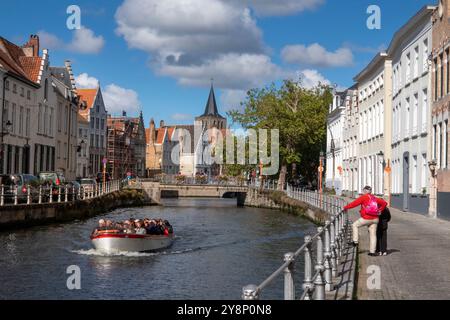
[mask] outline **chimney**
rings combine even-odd
[[[29,41],[21,48],[25,49],[24,52],[27,56],[38,57],[39,55],[40,47],[39,40],[39,36],[37,35],[30,35]]]
[[[165,127],[165,123],[164,120],[161,120],[160,123],[160,128],[161,128]]]
[[[156,140],[155,123],[153,117],[150,122],[150,140],[152,143]]]

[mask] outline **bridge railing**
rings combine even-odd
[[[203,185],[226,186],[248,186],[248,182],[242,179],[233,177],[227,177],[209,178],[205,176],[198,176],[194,177],[182,176],[166,175],[168,176],[163,176],[157,179],[152,179],[153,182],[158,182],[162,184],[177,185]]]
[[[110,181],[93,185],[77,187],[73,185],[61,185],[55,186],[51,185],[25,185],[20,187],[16,185],[0,185],[0,207],[37,204],[60,203],[64,203],[100,197],[113,192],[119,191],[122,187],[121,181],[115,180],[114,181]]]
[[[242,295],[242,299],[247,300],[259,300],[264,289],[270,285],[276,280],[283,275],[284,281],[284,300],[326,300],[326,293],[334,290],[333,280],[337,275],[339,265],[343,256],[343,252],[347,243],[348,231],[348,216],[346,212],[342,210],[344,204],[342,200],[335,197],[317,194],[317,193],[292,187],[288,185],[285,192],[290,197],[302,201],[327,212],[329,216],[324,225],[317,228],[317,233],[311,236],[305,236],[303,245],[296,251],[286,253],[283,258],[283,264],[274,272],[262,282],[258,285],[248,285],[243,288]],[[304,275],[302,281],[302,292],[298,297],[296,293],[295,269],[297,269],[301,255],[304,257],[303,266]]]

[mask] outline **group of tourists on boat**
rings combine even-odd
[[[173,228],[170,223],[166,220],[160,219],[151,219],[147,218],[141,219],[135,219],[131,218],[121,222],[116,222],[109,220],[100,219],[97,227],[94,231],[94,234],[109,233],[123,233],[127,234],[150,235],[163,235],[168,236],[173,233]]]

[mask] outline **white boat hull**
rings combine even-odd
[[[160,250],[171,246],[173,239],[173,235],[166,236],[162,235],[147,235],[125,234],[103,234],[90,237],[96,250],[110,254],[120,252],[143,252]]]

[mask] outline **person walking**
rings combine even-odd
[[[381,212],[383,212],[387,205],[387,202],[382,199],[375,197],[372,193],[372,189],[369,185],[363,188],[363,195],[354,201],[345,206],[344,210],[348,211],[349,210],[361,206],[360,213],[361,217],[356,221],[352,224],[353,234],[353,242],[351,243],[354,247],[358,245],[359,237],[359,228],[367,225],[370,234],[369,239],[369,256],[376,256],[377,234],[377,227],[379,220],[379,216]]]
[[[379,222],[377,228],[377,247],[376,251],[378,255],[382,256],[386,256],[387,254],[387,237],[388,223],[389,223],[391,219],[391,215],[390,211],[388,207],[386,207],[382,212],[380,216],[379,217]]]

